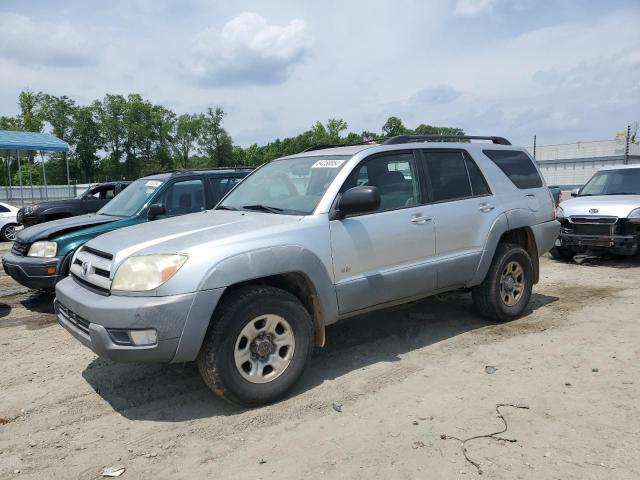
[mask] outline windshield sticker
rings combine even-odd
[[[337,168],[341,166],[345,161],[346,160],[338,160],[326,159],[324,160],[320,160],[314,163],[311,168]]]
[[[151,180],[150,180],[145,183],[146,188],[147,187],[152,188],[154,189],[160,186],[162,182],[161,181]]]

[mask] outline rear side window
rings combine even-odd
[[[484,178],[482,174],[477,166],[474,161],[465,156],[465,159],[472,188],[472,192],[474,196],[478,196],[487,195],[491,193]]]
[[[0,205],[0,213],[6,213],[10,211],[10,210],[2,205]]]
[[[433,200],[435,202],[472,197],[472,192],[464,156],[459,151],[443,152],[425,152],[426,160],[426,169],[430,180]]]
[[[543,183],[536,169],[528,155],[521,151],[505,150],[483,150],[483,153],[493,161],[507,176],[517,188],[522,189],[538,188],[542,187]]]

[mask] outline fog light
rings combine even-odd
[[[133,344],[137,346],[152,345],[157,343],[157,331],[154,329],[149,329],[147,330],[129,330],[129,336]]]

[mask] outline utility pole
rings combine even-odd
[[[537,137],[534,133],[533,146],[533,159],[536,160],[536,151]]]
[[[630,141],[631,125],[628,125],[626,134],[625,143],[624,164],[627,165],[628,163],[629,151],[630,145]]]

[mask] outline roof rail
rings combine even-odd
[[[319,150],[323,149],[332,148],[343,146],[345,146],[346,145],[338,144],[317,144],[319,145],[315,145],[308,147],[301,152],[307,152]]]
[[[445,139],[454,141],[467,140],[491,140],[494,144],[505,145],[511,145],[511,142],[502,137],[494,136],[478,136],[456,135],[447,135],[433,134],[431,135],[403,135],[391,137],[387,139],[383,142],[383,145],[403,144],[406,143],[423,142],[436,141]]]

